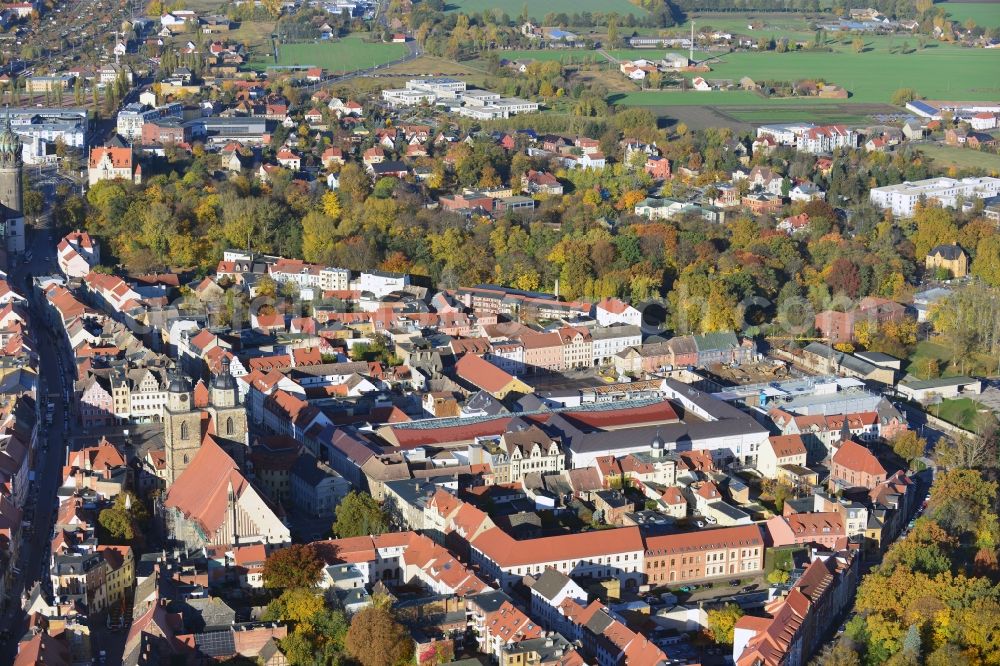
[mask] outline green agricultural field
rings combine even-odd
[[[1000,81],[996,74],[1000,69],[1000,51],[975,49],[935,43],[922,50],[913,50],[917,42],[900,37],[867,37],[865,53],[856,53],[840,41],[835,43],[836,52],[809,52],[739,52],[725,55],[709,62],[712,70],[705,78],[737,81],[746,75],[756,80],[793,80],[817,77],[845,87],[852,93],[849,103],[889,103],[894,90],[903,87],[912,87],[923,97],[940,99],[991,100],[1000,97]],[[749,93],[731,92],[683,93],[679,92],[649,92],[629,95],[618,103],[629,105],[696,104],[731,105],[748,103]],[[762,110],[777,105],[823,103],[829,100],[810,100],[764,99],[754,96]],[[903,53],[903,41],[907,41],[911,52]]]
[[[927,144],[921,146],[921,150],[939,166],[955,166],[956,168],[983,169],[991,173],[1000,173],[1000,155],[981,151],[943,145]]]
[[[322,67],[332,73],[347,72],[384,64],[402,57],[407,53],[407,47],[402,44],[392,44],[365,41],[363,36],[354,34],[337,41],[331,41],[283,44],[279,46],[279,65],[283,66],[302,65]]]
[[[527,3],[522,0],[445,0],[446,11],[461,11],[467,13],[478,13],[490,10],[498,10],[514,17],[519,16],[526,4],[531,18],[542,19],[547,13],[565,13],[569,14],[582,12],[605,13],[616,12],[620,15],[631,14],[638,16],[646,16],[646,11],[626,0],[537,0]]]
[[[952,19],[963,23],[970,18],[980,27],[988,28],[1000,26],[1000,3],[992,2],[948,2],[938,6],[940,6],[950,15]]]
[[[748,12],[744,14],[725,13],[721,14],[691,12],[689,16],[689,21],[680,26],[682,33],[690,29],[690,21],[694,21],[696,29],[709,28],[744,35],[772,36],[776,39],[783,37],[798,40],[811,38],[814,32],[809,29],[810,17],[800,14]],[[749,29],[750,24],[763,24],[763,26],[753,30]]]

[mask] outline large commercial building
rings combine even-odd
[[[59,141],[67,148],[80,149],[87,145],[89,126],[87,110],[80,108],[54,108],[29,107],[25,108],[12,108],[7,111],[12,129],[21,139],[23,144],[22,159],[27,164],[38,164],[54,161],[56,157],[56,146]]]
[[[521,113],[537,111],[539,107],[538,103],[518,98],[505,98],[496,93],[486,90],[468,90],[466,82],[450,78],[409,79],[405,88],[384,90],[382,94],[383,100],[393,107],[403,107],[424,104],[441,104],[451,106],[453,111],[461,115],[481,120],[504,118]]]

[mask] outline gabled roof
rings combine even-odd
[[[179,510],[187,517],[198,523],[206,534],[214,534],[222,524],[226,514],[230,491],[236,499],[249,487],[249,483],[240,471],[234,460],[222,449],[211,435],[205,437],[201,447],[188,466],[168,489],[165,506]]]
[[[806,449],[800,435],[781,435],[769,437],[769,441],[774,454],[778,459],[798,455],[806,455]]]
[[[483,358],[471,353],[465,353],[455,365],[456,374],[462,379],[481,389],[485,390],[491,393],[499,393],[509,386],[516,378]]]
[[[832,462],[854,471],[866,473],[872,475],[886,475],[887,471],[874,454],[869,449],[849,439],[841,445],[832,458]]]

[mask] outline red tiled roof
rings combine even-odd
[[[233,460],[216,442],[212,436],[206,436],[198,452],[188,466],[168,489],[165,506],[179,510],[187,517],[199,523],[206,534],[215,534],[225,518],[229,488],[232,487],[235,496],[239,497],[249,485]]]
[[[626,527],[609,530],[568,534],[521,541],[516,540],[498,528],[494,527],[484,532],[472,541],[474,547],[502,567],[542,563],[557,560],[579,559],[610,554],[643,550],[642,537],[637,527]]]
[[[491,393],[497,393],[502,391],[517,379],[481,357],[471,353],[467,353],[462,356],[455,366],[456,374],[461,378],[471,383],[477,387]]]
[[[769,437],[769,441],[776,457],[782,458],[799,455],[805,455],[806,451],[804,443],[799,435],[781,435],[779,436],[773,436]]]
[[[700,550],[713,550],[738,545],[758,545],[763,546],[764,542],[759,527],[755,525],[747,525],[701,530],[696,532],[651,536],[645,539],[646,554],[679,553]]]
[[[852,440],[848,440],[841,445],[832,458],[832,462],[854,471],[863,472],[874,476],[887,474],[886,470],[871,451]]]
[[[95,147],[91,149],[89,164],[90,168],[96,168],[106,154],[114,168],[131,168],[133,163],[132,148],[124,147]]]

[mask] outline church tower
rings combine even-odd
[[[213,378],[209,391],[210,400],[208,410],[212,416],[215,427],[215,435],[221,439],[244,444],[248,444],[248,431],[246,410],[239,400],[239,392],[230,370],[229,358],[223,357],[219,374]]]
[[[200,449],[205,432],[202,421],[205,415],[210,417],[213,429],[210,431],[220,445],[239,463],[244,460],[244,451],[248,443],[248,429],[246,412],[239,398],[239,393],[235,380],[231,374],[229,360],[223,358],[221,372],[213,378],[208,387],[206,400],[202,382],[193,390],[188,380],[179,374],[175,374],[169,383],[166,404],[163,412],[167,482],[168,486],[174,482],[188,466]]]
[[[12,129],[8,113],[4,129],[0,133],[0,208],[2,212],[3,239],[4,247],[9,254],[22,254],[25,248],[23,202],[23,172],[22,143],[20,138]]]
[[[190,383],[180,374],[173,376],[168,386],[167,401],[163,412],[167,482],[168,486],[174,482],[186,468],[200,448],[202,439],[201,422],[201,411],[194,408]]]

